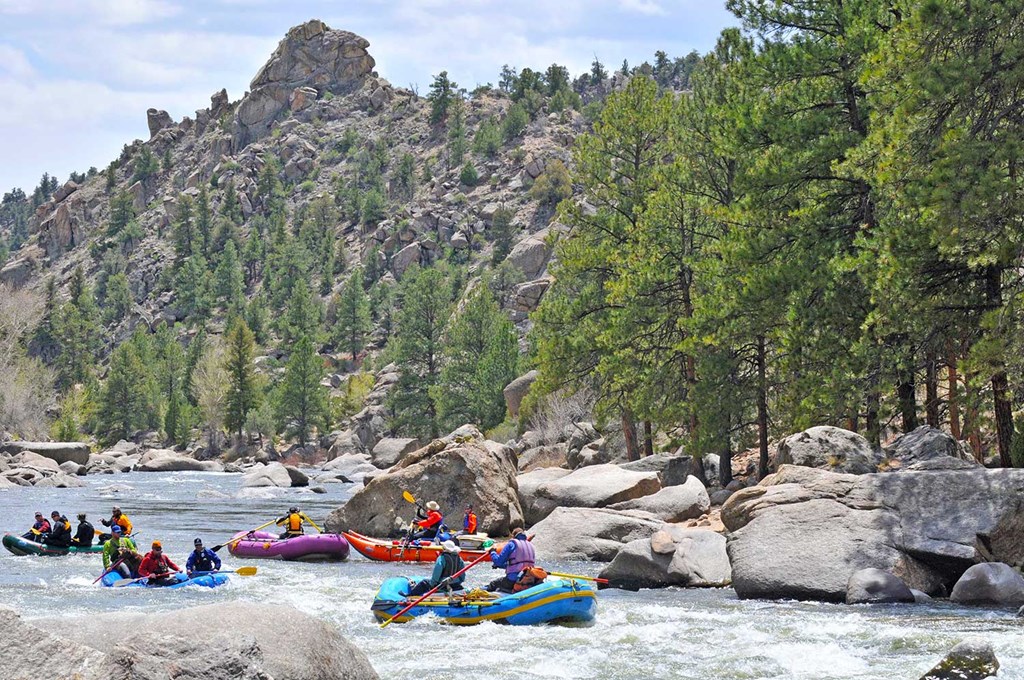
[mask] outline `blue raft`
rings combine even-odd
[[[199,586],[212,588],[225,584],[229,579],[229,573],[222,573],[206,574],[190,578],[185,573],[172,574],[176,582],[166,585],[150,585],[145,581],[136,581],[122,587],[138,587],[160,589],[174,589],[191,586]],[[117,582],[125,578],[115,571],[102,576],[101,584],[105,587],[111,587]]]
[[[489,593],[483,590],[455,591],[450,595],[446,593],[435,593],[394,621],[406,622],[423,615],[432,614],[451,624],[468,625],[489,621],[514,625],[532,625],[550,623],[589,623],[595,618],[597,606],[596,592],[590,585],[571,579],[550,578],[543,583],[514,594]],[[387,620],[417,599],[408,597],[410,582],[407,578],[396,577],[384,580],[374,599],[371,609],[378,620]]]

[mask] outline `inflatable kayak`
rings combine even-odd
[[[176,582],[166,585],[151,585],[146,581],[136,581],[121,587],[137,587],[148,588],[173,589],[191,586],[197,586],[213,588],[225,584],[229,580],[230,574],[222,573],[206,574],[190,578],[183,573],[172,574]],[[115,571],[102,576],[101,582],[104,587],[111,587],[117,582],[125,578]]]
[[[433,543],[413,541],[408,544],[400,540],[387,540],[371,538],[355,532],[350,531],[341,533],[353,548],[366,558],[376,561],[393,562],[434,562],[441,551],[441,546]],[[467,563],[485,554],[484,550],[463,549],[460,555]],[[485,561],[491,561],[488,556]]]
[[[4,547],[13,554],[20,556],[28,555],[59,556],[78,553],[101,553],[103,549],[103,544],[97,544],[84,548],[73,546],[67,548],[43,544],[28,540],[18,535],[8,533],[3,536],[2,541]]]
[[[236,557],[278,559],[293,561],[338,561],[347,559],[350,551],[349,544],[345,537],[337,534],[310,534],[284,539],[279,538],[277,534],[262,531],[237,533],[228,544],[230,553]]]
[[[451,624],[468,625],[489,621],[514,625],[530,625],[552,623],[587,623],[595,619],[597,606],[596,592],[591,586],[572,579],[550,578],[543,583],[514,594],[489,593],[478,589],[463,592],[454,591],[452,595],[435,593],[393,621],[397,623],[409,621],[419,616],[432,614]],[[387,620],[417,599],[408,597],[410,582],[407,578],[395,577],[384,581],[375,597],[371,608],[376,618],[382,621]]]

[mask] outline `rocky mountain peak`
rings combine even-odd
[[[234,132],[236,148],[240,148],[268,133],[272,123],[282,111],[329,92],[333,94],[346,94],[357,90],[373,72],[375,62],[366,49],[370,44],[366,39],[351,32],[331,29],[323,21],[313,19],[289,30],[268,61],[250,82],[251,91],[244,96],[236,110]]]

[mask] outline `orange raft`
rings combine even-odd
[[[417,545],[413,544],[405,545],[403,541],[382,540],[365,536],[356,532],[349,531],[341,533],[347,540],[350,546],[362,555],[370,560],[387,562],[434,562],[441,551],[441,546],[434,544]],[[474,550],[463,548],[459,555],[468,562],[484,555],[489,551],[481,550]],[[491,561],[489,556],[483,561]]]

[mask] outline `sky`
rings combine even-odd
[[[636,66],[661,48],[672,57],[711,50],[721,29],[739,23],[724,7],[724,0],[0,0],[0,194],[18,186],[30,193],[44,171],[65,180],[70,172],[105,167],[127,142],[148,138],[147,108],[166,109],[176,121],[210,105],[210,95],[225,87],[232,101],[238,100],[289,28],[316,17],[331,27],[351,31],[367,38],[380,75],[399,87],[414,86],[425,94],[433,75],[445,70],[463,88],[496,81],[502,64],[542,69],[555,62],[567,66],[573,77],[588,69],[595,56],[614,69],[625,59]]]

